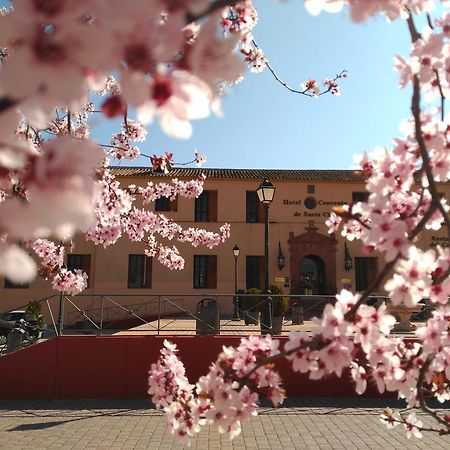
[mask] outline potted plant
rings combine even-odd
[[[25,310],[25,316],[27,320],[35,321],[40,330],[37,337],[39,339],[42,335],[42,330],[44,330],[46,326],[44,321],[43,314],[42,306],[39,301],[35,300],[36,301],[30,301]]]
[[[289,308],[289,304],[288,297],[284,296],[284,292],[282,288],[276,284],[272,284],[269,288],[271,292],[272,304],[272,328],[273,334],[277,335],[281,334],[285,314]]]
[[[250,288],[245,291],[245,295],[241,296],[241,308],[244,313],[245,325],[253,324],[258,324],[259,320],[259,304],[261,300],[261,291],[257,288]]]

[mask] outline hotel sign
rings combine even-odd
[[[349,204],[349,202],[348,201],[338,200],[339,201],[318,200],[317,203],[318,206],[341,206]],[[302,204],[302,200],[295,200],[283,199],[283,205],[288,205],[286,206],[293,205],[300,205]]]
[[[435,235],[431,236],[431,247],[435,247],[439,245],[439,246],[444,247],[450,247],[450,238],[447,236],[433,236]]]
[[[330,217],[330,211],[319,212],[313,210],[319,207],[327,206],[331,207],[347,205],[350,203],[348,201],[340,200],[327,200],[321,199],[317,200],[314,196],[307,196],[304,200],[298,199],[283,199],[282,205],[287,206],[294,206],[303,205],[306,209],[302,211],[295,211],[293,214],[294,217]]]

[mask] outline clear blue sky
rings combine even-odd
[[[148,141],[140,147],[147,154],[162,154],[165,150],[174,152],[176,161],[191,161],[194,147],[207,154],[208,160],[204,167],[243,168],[349,168],[353,165],[352,155],[371,149],[377,145],[389,145],[391,139],[398,135],[399,122],[409,115],[409,90],[399,91],[397,77],[393,72],[393,56],[397,53],[408,54],[409,40],[406,23],[400,20],[389,25],[381,16],[362,24],[353,24],[345,14],[322,14],[317,17],[309,16],[300,0],[281,2],[273,0],[253,0],[259,11],[260,20],[255,30],[256,40],[266,53],[279,76],[295,88],[311,77],[320,81],[345,69],[349,70],[349,78],[342,81],[342,96],[338,98],[328,95],[315,99],[289,93],[273,79],[268,69],[260,74],[247,73],[244,81],[230,89],[223,99],[224,118],[214,116],[202,121],[194,121],[194,136],[188,141],[170,139],[160,131],[157,124],[150,125]],[[116,128],[111,123],[93,130],[93,136],[103,143],[109,143],[111,134]],[[149,165],[148,159],[141,158],[132,165]],[[0,0],[0,6],[8,3],[4,0]]]
[[[342,82],[342,95],[338,98],[328,95],[317,99],[291,94],[275,81],[268,70],[258,74],[247,73],[244,81],[233,87],[223,99],[224,118],[212,117],[206,120],[193,122],[194,130],[193,137],[188,141],[173,140],[161,133],[157,124],[150,126],[148,139],[144,149],[146,153],[161,153],[165,150],[174,151],[177,162],[190,160],[193,148],[197,147],[200,153],[206,153],[208,157],[205,167],[244,168],[347,168],[353,165],[352,155],[371,149],[377,145],[389,145],[392,138],[398,135],[398,125],[409,113],[409,90],[403,91],[398,90],[398,79],[393,70],[393,56],[397,53],[408,54],[409,37],[405,21],[388,24],[381,16],[363,24],[353,24],[345,14],[322,14],[317,17],[310,16],[298,0],[281,3],[271,0],[255,0],[261,18],[255,30],[256,40],[266,53],[280,77],[296,88],[309,77],[321,80],[347,68],[350,77]],[[144,158],[134,164],[148,164]]]

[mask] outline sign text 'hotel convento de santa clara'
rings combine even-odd
[[[341,206],[349,204],[349,202],[344,200],[329,200],[317,199],[312,196],[307,196],[304,200],[298,199],[283,199],[282,204],[284,206],[300,206],[302,205],[306,208],[299,211],[300,210],[296,210],[292,213],[294,217],[325,217],[325,218],[330,216],[330,210],[324,211],[311,211],[319,207],[328,207],[328,209],[337,206]]]

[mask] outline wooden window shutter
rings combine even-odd
[[[209,255],[207,259],[207,288],[214,289],[218,288],[217,287],[217,256],[215,255]]]
[[[208,199],[208,218],[210,222],[217,222],[218,197],[218,192],[216,191],[207,191],[209,192]]]
[[[151,288],[152,286],[152,266],[153,258],[145,256],[145,281],[143,285],[144,288]]]
[[[91,256],[90,254],[88,255],[82,255],[82,269],[88,276],[87,284],[87,288],[88,288],[92,285],[91,274]]]
[[[265,220],[265,205],[261,202],[260,202],[258,197],[257,196],[258,202],[258,223],[263,223]]]
[[[174,199],[169,201],[169,211],[173,211],[176,212],[178,208],[178,197],[177,195]]]
[[[91,255],[82,255],[82,270],[89,276],[90,276],[91,262]]]
[[[265,278],[265,263],[264,256],[259,256],[258,259],[258,276],[259,284],[258,288],[262,291],[264,290]]]
[[[367,262],[366,266],[367,274],[366,278],[367,282],[366,288],[372,285],[375,281],[378,275],[378,259],[375,257],[371,257],[367,258]]]

